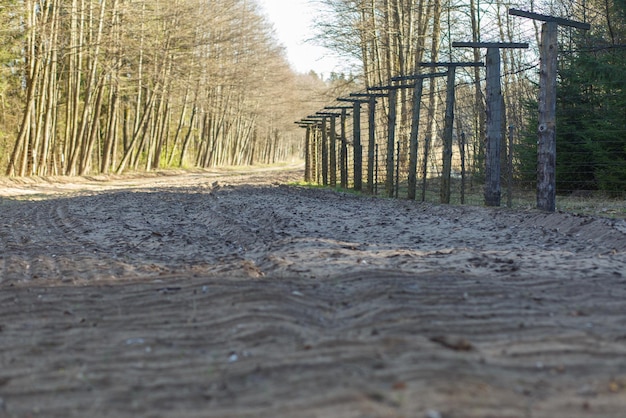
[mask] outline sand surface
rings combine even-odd
[[[299,167],[276,167],[79,178],[0,179],[0,417],[324,417],[529,418],[626,417],[626,221],[570,214],[472,207],[445,206],[359,196],[286,185],[302,177]]]

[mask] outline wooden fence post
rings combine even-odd
[[[361,106],[361,101],[354,101],[353,108],[353,137],[354,159],[354,191],[362,191],[362,157],[361,134],[361,124],[360,120]]]
[[[375,133],[376,127],[376,121],[375,117],[376,111],[376,96],[370,96],[368,103],[368,160],[367,191],[370,195],[374,193],[374,163],[376,139]]]
[[[320,124],[317,123],[315,131],[315,162],[316,160],[315,169],[315,178],[318,185],[322,184],[322,157],[321,159],[322,152],[321,129]]]
[[[369,134],[368,149],[368,169],[367,192],[371,194],[373,189],[372,181],[373,156],[372,152],[375,142],[375,125],[376,97],[383,97],[386,95],[371,93],[351,93],[350,97],[355,98],[352,100],[361,100],[364,102],[368,102],[368,130]]]
[[[344,98],[339,96],[336,101],[341,102],[352,102],[352,113],[353,124],[352,131],[352,145],[354,149],[354,189],[358,192],[363,191],[363,148],[361,144],[361,102],[368,101],[354,97]]]
[[[348,188],[348,143],[346,135],[346,125],[349,108],[353,108],[353,106],[341,105],[343,106],[327,106],[323,109],[330,110],[341,110],[341,114],[331,113],[325,113],[336,117],[340,115],[340,135],[339,139],[340,143],[339,157],[340,187],[344,188]],[[331,131],[334,132],[335,128],[331,126]],[[323,114],[326,112],[316,112],[319,114]]]
[[[304,179],[306,183],[311,183],[311,164],[312,160],[311,145],[311,126],[307,124],[306,128],[305,149],[305,174]]]
[[[409,156],[408,190],[408,199],[412,200],[416,200],[417,180],[418,144],[419,128],[421,105],[421,99],[423,92],[423,86],[424,78],[420,77],[416,82],[413,93],[412,110],[412,117],[410,137]]]
[[[461,194],[460,199],[461,205],[465,205],[466,183],[466,140],[466,136],[465,132],[462,132],[459,139],[460,152],[461,164]]]
[[[486,166],[484,192],[485,206],[500,206],[501,202],[501,184],[500,180],[501,172],[501,163],[502,125],[503,104],[500,77],[500,52],[499,48],[488,48],[486,58],[486,94],[487,110],[486,118],[487,122],[486,137]]]
[[[388,134],[387,142],[386,171],[386,184],[385,182],[387,197],[394,197],[394,156],[395,136],[397,105],[397,89],[390,89],[388,94],[389,98]]]
[[[587,30],[592,27],[586,23],[514,9],[509,9],[509,14],[545,22],[542,27],[540,54],[540,81],[539,104],[537,167],[537,209],[553,213],[556,209],[556,111],[557,89],[558,39],[558,25]]]
[[[342,109],[341,122],[341,141],[340,164],[340,183],[342,188],[348,188],[348,182],[347,157],[348,153],[347,149],[346,126],[347,113],[347,109]]]
[[[334,188],[337,184],[337,119],[338,113],[328,112],[318,112],[315,114],[323,117],[322,122],[324,132],[327,132],[327,143],[325,147],[328,154],[326,172],[327,170],[327,176],[328,184]],[[330,128],[328,124],[330,118]]]
[[[329,179],[331,187],[335,187],[337,182],[336,183],[337,163],[337,150],[336,143],[337,145],[336,130],[336,116],[330,116],[330,140],[329,165],[330,173]]]
[[[485,168],[484,200],[486,206],[501,206],[501,162],[500,158],[503,141],[502,122],[505,118],[505,114],[501,84],[500,48],[529,48],[527,43],[474,42],[452,42],[453,47],[487,48],[486,63],[486,121],[487,125],[485,143],[486,147]]]
[[[556,103],[558,48],[558,24],[554,22],[547,22],[542,25],[540,74],[538,145],[537,184],[537,208],[544,211],[554,212],[556,208]]]
[[[453,140],[454,111],[455,99],[455,72],[457,67],[471,67],[484,66],[483,62],[449,62],[447,63],[433,62],[420,63],[420,66],[431,67],[447,67],[446,105],[444,122],[443,143],[443,154],[442,158],[443,162],[440,195],[440,203],[446,204],[450,203],[451,187],[452,146]],[[424,171],[427,171],[425,167]]]
[[[328,132],[328,124],[327,117],[323,117],[322,120],[322,180],[322,184],[326,187],[328,184],[329,165]]]
[[[443,153],[442,158],[443,164],[442,171],[440,195],[440,203],[445,204],[450,204],[451,186],[450,182],[451,176],[452,148],[453,130],[454,114],[455,92],[455,74],[456,66],[448,66],[448,72],[446,98],[446,106],[444,122],[443,141]]]

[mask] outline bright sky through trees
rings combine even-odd
[[[315,6],[308,0],[258,0],[262,10],[273,24],[276,30],[277,38],[286,49],[289,62],[294,70],[301,73],[305,73],[311,70],[326,77],[333,71],[340,71],[336,59],[331,51],[307,41],[312,38],[314,33],[313,26],[316,13]]]

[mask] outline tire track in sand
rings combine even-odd
[[[0,349],[6,366],[0,376],[6,382],[1,390],[9,413],[20,417],[37,409],[47,416],[112,416],[132,412],[133,416],[154,416],[156,410],[164,416],[266,417],[285,416],[425,416],[427,410],[439,410],[445,417],[588,417],[590,407],[599,417],[618,418],[626,405],[621,386],[626,383],[622,293],[596,304],[565,288],[531,280],[513,285],[497,280],[486,287],[478,278],[441,274],[409,274],[369,271],[315,281],[304,279],[194,279],[176,276],[149,283],[47,288],[7,288],[0,298],[4,308]],[[541,300],[528,291],[543,293],[544,285],[559,307],[580,306],[578,313],[555,308],[551,300]]]

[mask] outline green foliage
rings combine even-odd
[[[614,30],[626,24],[624,13],[613,13],[607,21],[611,20],[613,30],[597,25],[592,33],[574,35],[558,58],[560,62],[557,107],[557,192],[564,194],[579,190],[601,190],[612,196],[622,196],[626,190],[626,48],[613,43],[624,33]],[[527,123],[528,128],[519,155],[523,180],[530,181],[535,174],[536,160],[536,150],[537,104],[528,104],[535,109],[529,113],[534,116]]]
[[[21,16],[18,12],[19,1],[15,0],[4,0],[0,6],[0,171],[4,172],[10,148],[10,142],[15,134],[13,130],[19,124],[19,113],[23,106],[20,75],[22,63],[20,55],[22,44],[23,31],[21,29]]]
[[[526,128],[522,133],[520,143],[515,146],[514,151],[514,162],[515,166],[514,171],[516,180],[523,188],[534,189],[536,184],[537,176],[536,172],[537,162],[537,149],[538,103],[534,100],[524,103],[524,107],[528,110],[526,114],[530,115],[525,126]]]
[[[609,47],[601,49],[584,49],[578,53],[566,56],[565,64],[560,72],[560,78],[557,111],[557,178],[559,190],[594,189],[604,190],[612,194],[618,194],[626,188],[626,49]]]

